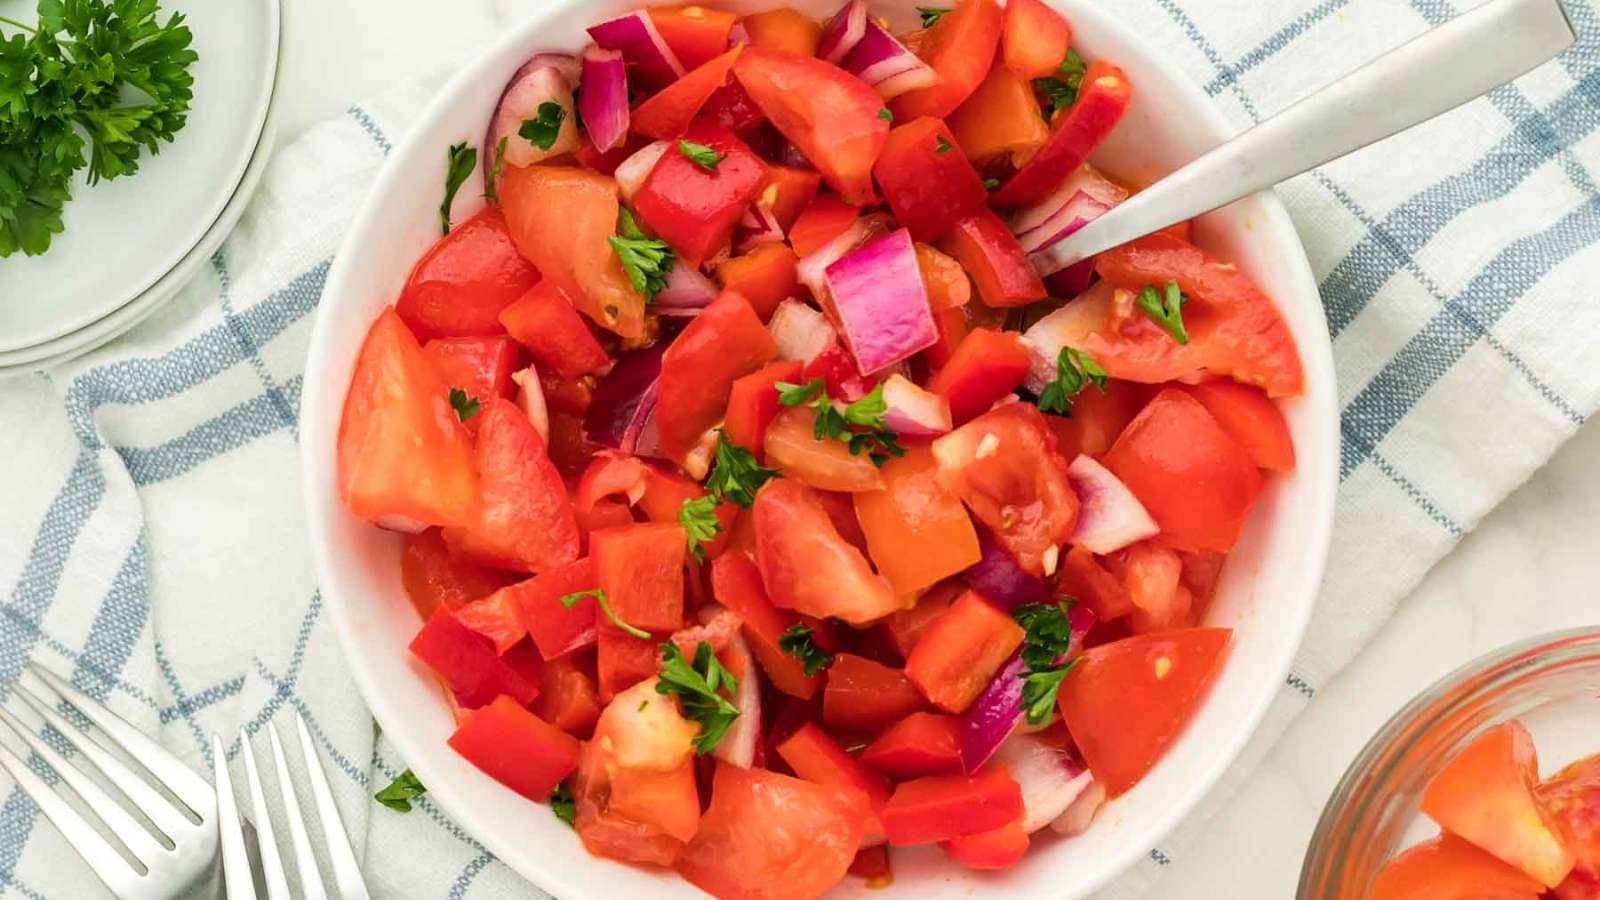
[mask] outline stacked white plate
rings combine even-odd
[[[48,367],[103,345],[143,320],[200,272],[238,220],[265,167],[272,145],[272,107],[278,72],[281,22],[279,0],[160,0],[160,19],[182,12],[194,36],[194,98],[187,125],[158,155],[142,154],[139,173],[88,187],[80,173],[64,213],[65,228],[46,253],[32,258],[19,253],[0,260],[0,377]],[[0,0],[0,14],[24,21],[34,20],[34,0]]]

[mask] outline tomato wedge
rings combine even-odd
[[[954,9],[942,16],[923,36],[918,53],[940,76],[933,86],[904,94],[890,102],[897,121],[907,121],[922,116],[945,117],[962,104],[986,76],[997,53],[1003,27],[1003,12],[996,0],[961,0]]]
[[[539,271],[517,251],[499,207],[488,206],[463,222],[456,224],[448,234],[438,240],[415,264],[396,304],[398,315],[420,340],[449,336],[490,336],[502,333],[496,316],[539,279]]]
[[[1028,78],[1018,74],[998,60],[988,75],[969,99],[949,117],[949,125],[963,152],[981,166],[997,160],[1005,163],[1024,162],[1040,149],[1048,138],[1049,132],[1033,87]],[[1008,4],[1008,13],[1017,7]]]
[[[652,6],[647,13],[662,39],[690,72],[684,79],[693,74],[693,70],[727,50],[731,31],[737,19],[733,13],[698,5],[679,7]]]
[[[570,299],[553,281],[542,280],[501,312],[500,321],[512,338],[529,350],[542,372],[566,382],[599,370],[610,362],[606,352],[584,322]]]
[[[1385,865],[1367,895],[1365,900],[1533,900],[1541,895],[1542,889],[1539,883],[1458,837],[1444,834],[1410,848]]]
[[[787,476],[824,491],[853,492],[881,490],[885,484],[883,473],[866,455],[852,454],[845,442],[831,438],[818,439],[814,432],[814,412],[807,408],[791,407],[777,410],[765,431],[763,442],[764,453],[770,464]]]
[[[752,45],[767,49],[785,51],[807,57],[815,56],[823,27],[817,22],[789,7],[779,7],[774,9],[744,16],[743,23]]]
[[[777,348],[765,327],[743,296],[725,291],[696,317],[668,347],[662,357],[655,418],[659,428],[662,449],[669,457],[681,461],[702,437],[724,415],[734,380],[753,372],[777,357]]]
[[[671,866],[695,832],[701,815],[694,772],[692,742],[700,726],[680,716],[675,701],[656,692],[656,680],[652,677],[621,693],[602,713],[592,740],[584,743],[572,789],[575,802],[574,828],[587,849],[595,855],[636,862]]]
[[[767,322],[781,301],[798,295],[799,285],[797,269],[798,259],[793,249],[785,243],[771,242],[757,246],[743,255],[732,257],[718,264],[716,272],[719,283],[725,289],[744,296],[761,319]]]
[[[1054,74],[1066,56],[1070,44],[1071,28],[1063,17],[1041,0],[1007,0],[1002,41],[1004,64],[1022,79],[1042,78]]]
[[[789,478],[779,478],[768,482],[758,494],[753,509],[758,563],[767,592],[775,605],[820,618],[833,616],[855,625],[881,618],[901,605],[887,579],[873,573],[860,551],[845,541],[831,520],[817,491]]]
[[[1202,403],[1220,425],[1251,457],[1259,467],[1274,471],[1293,470],[1295,457],[1292,437],[1282,413],[1260,388],[1227,380],[1215,379],[1187,388],[1188,392]]]
[[[470,398],[481,400],[492,396],[511,397],[516,389],[511,376],[517,367],[520,354],[515,342],[504,336],[490,337],[462,337],[433,339],[422,348],[449,389],[460,389]],[[474,415],[463,422],[469,433],[476,435],[479,419]]]
[[[1537,797],[1547,815],[1555,824],[1564,841],[1577,857],[1578,868],[1600,877],[1600,754],[1576,761],[1537,788]]]

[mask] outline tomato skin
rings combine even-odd
[[[541,372],[563,381],[570,381],[603,368],[610,362],[609,356],[588,328],[570,300],[553,281],[547,279],[539,282],[501,312],[499,320],[511,337],[529,350]]]
[[[797,272],[798,257],[787,244],[773,242],[760,245],[739,256],[732,257],[717,265],[717,279],[723,289],[735,292],[745,297],[762,321],[769,320],[780,301],[799,294],[799,284]]]
[[[1533,900],[1541,895],[1541,886],[1524,874],[1463,840],[1450,834],[1442,834],[1410,848],[1387,863],[1366,895],[1366,900]]]
[[[482,419],[475,456],[481,487],[476,516],[461,528],[445,528],[444,537],[453,549],[476,561],[535,573],[569,563],[578,557],[579,529],[561,477],[548,455],[546,445],[524,413],[508,400],[493,397],[478,414]]]
[[[539,692],[532,707],[534,714],[571,735],[582,738],[591,733],[600,713],[600,708],[595,683],[588,673],[573,661],[571,655],[548,661],[540,673]]]
[[[859,550],[844,541],[815,490],[787,477],[770,480],[759,492],[752,510],[756,535],[756,560],[772,604],[819,618],[834,616],[855,625],[878,619],[901,605],[887,579],[873,573]]]
[[[576,739],[530,712],[509,696],[501,695],[488,705],[472,712],[447,741],[450,746],[485,773],[525,797],[536,802],[546,802],[552,790],[577,768],[579,744]]]
[[[516,389],[511,377],[517,367],[519,354],[516,344],[504,336],[440,338],[429,341],[423,348],[447,387],[461,389],[471,398],[510,397]],[[474,415],[463,423],[470,434],[476,435],[480,419]]]
[[[897,781],[935,775],[959,773],[961,769],[959,719],[953,716],[919,712],[909,716],[887,729],[863,750],[860,759],[865,764]]]
[[[663,354],[658,385],[656,418],[663,450],[674,460],[682,460],[701,438],[724,415],[734,380],[755,371],[777,356],[777,349],[769,333],[743,296],[725,291],[684,328]]]
[[[1025,206],[1043,200],[1074,169],[1081,165],[1121,121],[1130,104],[1131,86],[1121,69],[1103,61],[1095,61],[1084,74],[1076,103],[1057,118],[1047,141],[1026,163],[989,198],[993,204],[1005,207]]]
[[[823,491],[853,492],[882,490],[885,483],[882,471],[865,454],[851,454],[845,442],[831,438],[817,439],[814,434],[814,411],[803,406],[778,409],[765,431],[763,442],[764,454],[770,464],[788,477]]]
[[[1203,404],[1222,428],[1244,448],[1258,466],[1271,471],[1289,471],[1293,469],[1295,457],[1292,438],[1282,413],[1259,387],[1216,378],[1184,389]]]
[[[950,858],[968,868],[979,870],[997,870],[1010,867],[1022,859],[1030,845],[1029,837],[1019,821],[1009,823],[993,830],[950,839],[941,845]]]
[[[1105,465],[1133,492],[1161,528],[1163,542],[1184,550],[1208,550],[1225,553],[1232,548],[1263,485],[1258,469],[1245,451],[1221,428],[1202,404],[1178,389],[1165,389],[1158,394],[1123,432],[1104,459]]]
[[[907,121],[922,116],[945,117],[962,104],[975,90],[988,72],[998,50],[1003,24],[1003,13],[995,0],[961,0],[954,9],[943,16],[928,30],[916,52],[938,73],[939,79],[933,86],[901,95],[889,103],[897,121]]]
[[[968,333],[945,364],[928,383],[928,389],[949,401],[953,420],[958,425],[971,420],[1019,387],[1028,374],[1031,356],[1029,348],[1018,333],[989,328],[977,328]]]
[[[873,170],[878,185],[898,221],[906,226],[916,241],[934,241],[944,236],[958,221],[984,207],[987,196],[977,173],[960,149],[950,128],[940,118],[924,117],[895,126],[890,132]]]
[[[774,772],[741,768],[719,761],[714,777],[711,802],[693,839],[677,862],[677,869],[687,880],[717,897],[744,900],[811,900],[842,880],[863,838],[859,800],[843,789],[814,784]]]
[[[789,7],[781,7],[744,16],[743,23],[753,45],[771,50],[783,51],[804,56],[815,56],[820,40],[822,29],[821,24]]]
[[[777,361],[735,380],[731,389],[723,430],[730,443],[751,451],[759,462],[764,459],[764,439],[766,431],[779,410],[778,397],[775,385],[780,382],[795,383],[800,376],[801,364],[796,361]]]
[[[457,525],[470,519],[475,505],[477,486],[468,436],[447,400],[447,388],[413,336],[391,306],[372,324],[360,352],[343,408],[337,443],[338,475],[341,498],[354,516],[376,522],[388,517],[435,525]]]
[[[1600,755],[1587,757],[1572,764],[1538,786],[1537,798],[1556,827],[1563,840],[1575,852],[1578,867],[1594,876],[1600,876]]]
[[[874,201],[871,172],[888,134],[889,123],[879,116],[884,104],[872,87],[844,70],[818,59],[757,47],[748,47],[734,66],[735,75],[774,126],[810,160],[827,182],[846,202],[859,206]]]
[[[908,445],[906,455],[888,461],[880,470],[885,486],[883,490],[852,494],[855,516],[863,530],[870,556],[880,574],[887,578],[899,596],[912,595],[971,566],[981,558],[976,532],[960,500],[937,483],[937,464],[926,444]]]
[[[767,173],[767,165],[730,130],[714,122],[700,121],[688,126],[683,139],[712,148],[722,159],[709,172],[674,148],[661,156],[633,199],[633,205],[643,224],[678,251],[680,265],[696,266],[729,244],[736,223],[760,190]]]
[[[592,590],[600,585],[593,560],[586,557],[505,588],[500,591],[514,601],[526,630],[544,659],[552,660],[593,645],[596,638],[596,605],[592,597],[585,596],[568,608],[559,601],[564,595]]]
[[[870,734],[925,708],[926,703],[922,695],[902,671],[851,653],[837,653],[829,670],[823,698],[823,722],[832,731],[854,734]]]
[[[538,657],[533,655],[531,661],[521,654],[503,657],[495,651],[492,641],[464,626],[450,610],[441,607],[428,619],[409,646],[410,651],[440,677],[451,690],[458,705],[470,709],[485,705],[504,693],[523,705],[533,701],[538,691]]]
[[[662,39],[689,71],[703,65],[728,49],[731,30],[736,21],[736,16],[729,12],[704,6],[693,5],[682,7],[652,6],[647,12]]]
[[[1007,3],[1002,41],[1004,64],[1021,78],[1028,79],[1047,77],[1055,73],[1064,59],[1070,44],[1071,28],[1064,18],[1041,0],[1018,0]]]
[[[450,553],[439,529],[431,528],[423,532],[406,536],[401,562],[402,583],[407,595],[420,615],[426,620],[440,606],[455,609],[495,591],[516,580],[516,575],[487,567],[479,566]]]
[[[991,211],[985,208],[959,221],[939,245],[942,250],[957,259],[973,279],[979,297],[986,306],[993,308],[1007,308],[1026,305],[1045,298],[1048,294],[1042,281],[1008,227]]]
[[[813,696],[821,680],[821,675],[806,675],[802,661],[780,649],[779,642],[784,631],[802,621],[799,616],[789,611],[776,608],[767,597],[759,570],[744,552],[728,552],[716,558],[711,565],[712,591],[717,601],[738,615],[742,623],[742,632],[756,660],[775,688],[793,697],[808,699]]]
[[[804,207],[788,231],[790,243],[798,256],[804,258],[822,247],[849,229],[860,215],[860,209],[841,200],[837,195],[826,193],[819,195]]]
[[[1066,725],[1089,768],[1113,798],[1124,793],[1149,771],[1183,730],[1218,671],[1231,637],[1231,628],[1193,628],[1131,637],[1085,650],[1081,661],[1063,678],[1057,701]]]
[[[1030,80],[997,61],[981,84],[966,102],[949,116],[949,125],[962,151],[980,165],[997,160],[1006,163],[1026,160],[1039,150],[1048,138],[1049,132]]]
[[[906,675],[934,705],[947,712],[959,713],[965,710],[1022,643],[1025,632],[1010,616],[994,607],[975,592],[969,590],[957,600],[946,613],[931,623],[910,654],[905,667]]]
[[[776,752],[800,778],[816,784],[858,791],[869,814],[863,824],[863,840],[870,844],[884,841],[884,832],[876,814],[888,800],[891,792],[888,781],[847,753],[842,746],[812,722],[806,722],[776,746]]]
[[[395,305],[399,316],[420,340],[452,336],[492,336],[501,333],[497,314],[540,279],[538,269],[519,253],[508,232],[506,220],[499,209],[490,205],[454,227],[417,260]]]
[[[937,775],[900,783],[881,814],[891,846],[938,842],[983,833],[1021,819],[1023,810],[1021,790],[1002,765],[988,765],[972,775]]]
[[[601,587],[612,610],[619,619],[637,628],[652,631],[672,631],[683,624],[683,569],[687,538],[681,525],[650,522],[595,531],[590,537],[590,547]]]

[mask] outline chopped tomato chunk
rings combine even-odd
[[[1541,894],[1541,884],[1456,836],[1443,834],[1409,849],[1384,865],[1365,900],[1534,900]]]
[[[1295,457],[1292,438],[1282,413],[1259,387],[1216,378],[1188,388],[1188,392],[1202,403],[1221,427],[1247,452],[1259,467],[1274,471],[1293,470]]]
[[[821,175],[814,170],[774,164],[769,167],[767,178],[758,197],[759,202],[768,208],[769,212],[785,232],[792,228],[800,215],[816,197],[821,186]]]
[[[469,399],[477,399],[480,403],[490,397],[511,397],[516,389],[511,377],[517,366],[519,354],[516,344],[507,337],[490,337],[439,338],[429,341],[423,348],[448,389],[463,391]],[[471,416],[463,422],[469,433],[475,435],[480,421],[477,416]]]
[[[795,252],[803,258],[818,250],[849,229],[860,216],[859,208],[846,203],[834,194],[820,194],[804,208],[788,231],[789,238]]]
[[[905,456],[889,460],[880,470],[885,488],[852,494],[855,512],[877,571],[887,578],[899,596],[912,595],[975,564],[981,556],[976,533],[961,500],[937,483],[937,464],[926,444],[908,446]]]
[[[727,50],[736,16],[730,12],[697,5],[678,7],[659,6],[650,8],[647,13],[662,39],[687,69],[693,70]]]
[[[1580,759],[1537,787],[1537,798],[1548,816],[1554,823],[1564,842],[1575,854],[1578,867],[1593,876],[1600,878],[1600,755]]]
[[[906,780],[932,775],[959,773],[961,769],[960,744],[960,721],[957,717],[923,712],[918,712],[891,726],[864,749],[860,757],[862,762],[896,780]]]
[[[1031,82],[998,60],[981,84],[968,100],[949,117],[949,125],[962,151],[969,158],[984,166],[992,162],[1021,164],[1038,151],[1048,138],[1049,133]]]
[[[1071,417],[1047,415],[1046,420],[1057,439],[1059,451],[1066,460],[1075,459],[1080,453],[1100,458],[1109,450],[1125,428],[1145,405],[1149,393],[1142,386],[1126,381],[1110,379],[1104,392],[1092,387],[1082,391],[1072,398]]]
[[[807,675],[801,660],[781,649],[780,641],[785,631],[802,620],[793,612],[776,608],[768,598],[758,569],[744,552],[728,552],[716,558],[711,565],[712,591],[717,601],[738,615],[742,623],[742,632],[756,660],[775,688],[794,697],[807,699],[815,694],[821,675]]]
[[[660,655],[657,641],[652,638],[639,638],[614,626],[601,616],[596,623],[596,665],[599,694],[602,703],[609,703],[618,695],[642,681],[655,675],[659,671]]]
[[[873,170],[878,184],[898,221],[906,226],[916,241],[934,241],[944,236],[957,222],[984,207],[987,196],[977,174],[957,143],[949,127],[940,119],[925,117],[898,125],[891,131]]]
[[[784,299],[797,296],[799,289],[797,270],[798,258],[787,244],[773,242],[760,245],[739,256],[732,257],[717,266],[718,281],[724,289],[743,295],[763,322],[770,319],[775,309]]]
[[[881,814],[890,845],[903,845],[938,842],[983,833],[1020,820],[1024,811],[1021,790],[1002,766],[990,765],[971,775],[937,775],[900,783]]]
[[[925,700],[903,671],[853,654],[838,653],[829,669],[823,700],[823,721],[830,729],[850,733],[871,734],[926,707]]]
[[[944,613],[965,590],[964,584],[956,579],[935,586],[917,598],[914,606],[894,612],[884,620],[884,626],[888,632],[892,643],[902,659],[908,658],[912,650],[931,623]]]
[[[547,661],[540,674],[539,691],[531,710],[541,718],[560,729],[577,737],[584,737],[590,734],[600,714],[600,707],[595,683],[586,670],[569,656]]]
[[[901,605],[887,579],[873,573],[859,550],[847,543],[831,520],[817,491],[791,479],[779,478],[768,482],[758,494],[753,509],[757,548],[756,558],[769,596],[775,605],[820,618],[833,616],[853,624],[867,623],[891,612]]]
[[[539,271],[517,251],[499,207],[489,206],[455,226],[416,262],[396,304],[398,315],[420,340],[449,336],[493,336],[502,332],[496,316],[539,279]]]
[[[1042,0],[1008,0],[1002,41],[1004,64],[1020,78],[1029,79],[1047,77],[1057,72],[1068,51],[1072,30],[1064,18]]]
[[[774,9],[744,16],[743,23],[752,45],[771,50],[783,51],[807,57],[815,56],[823,28],[819,23],[789,7],[779,7]]]
[[[815,413],[809,408],[791,407],[776,410],[765,431],[762,446],[769,464],[789,477],[824,491],[852,492],[881,490],[885,484],[882,470],[873,463],[868,455],[851,453],[847,443],[830,437],[816,438],[814,430]]]
[[[969,590],[942,616],[931,623],[912,651],[906,665],[906,676],[938,707],[948,712],[959,713],[965,710],[1022,643],[1025,632],[1011,617],[993,606],[975,592]]]
[[[579,741],[530,712],[510,696],[501,695],[488,705],[472,712],[448,740],[450,746],[488,775],[530,800],[545,802],[554,788],[577,768]]]
[[[969,868],[980,870],[995,870],[1009,867],[1021,860],[1029,846],[1031,840],[1019,821],[1009,823],[998,828],[976,834],[953,838],[943,842],[942,847],[950,858]]]
[[[1130,592],[1122,580],[1105,568],[1092,552],[1080,546],[1075,546],[1066,552],[1062,560],[1057,585],[1059,590],[1084,602],[1099,622],[1107,622],[1128,615],[1133,608]]]
[[[501,311],[500,321],[510,335],[529,350],[542,372],[566,382],[597,371],[609,364],[609,358],[567,296],[553,281],[543,280]]]
[[[431,528],[417,534],[407,535],[401,558],[401,572],[404,588],[414,607],[425,619],[439,606],[455,609],[495,591],[516,580],[515,574],[477,565],[450,553],[439,529]]]
[[[517,601],[507,593],[497,592],[471,602],[453,611],[458,621],[473,631],[491,640],[497,653],[503,654],[527,636]]]
[[[663,451],[670,457],[681,461],[702,437],[724,415],[734,380],[755,371],[776,357],[777,349],[770,334],[745,299],[735,293],[724,292],[695,318],[668,347],[662,357],[655,415]]]

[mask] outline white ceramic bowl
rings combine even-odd
[[[373,317],[395,298],[413,261],[435,239],[445,146],[462,139],[477,143],[507,77],[535,50],[582,48],[586,26],[641,5],[638,0],[554,0],[452,79],[394,151],[332,268],[312,338],[302,410],[304,486],[313,553],[324,598],[355,677],[382,729],[444,810],[516,871],[562,900],[611,900],[618,897],[687,898],[703,895],[676,875],[590,858],[570,830],[541,805],[527,802],[460,759],[445,743],[454,723],[436,682],[405,650],[420,622],[403,594],[397,563],[402,540],[353,518],[341,507],[335,483],[335,443],[342,401],[361,341]],[[1209,620],[1235,629],[1235,641],[1224,671],[1184,736],[1137,787],[1108,806],[1087,834],[1069,841],[1044,838],[1018,867],[987,876],[963,870],[934,850],[897,853],[894,886],[870,897],[957,898],[988,890],[1004,891],[1009,900],[1064,900],[1090,894],[1147,852],[1192,809],[1233,760],[1282,686],[1312,609],[1323,570],[1333,511],[1338,442],[1330,345],[1314,280],[1289,218],[1275,198],[1261,195],[1212,214],[1199,222],[1199,242],[1245,269],[1281,305],[1305,361],[1306,393],[1284,404],[1299,459],[1294,473],[1273,479],[1227,567]],[[1203,94],[1107,7],[1087,0],[1052,0],[1073,24],[1075,46],[1087,57],[1112,59],[1126,70],[1134,87],[1133,109],[1096,160],[1117,176],[1141,182],[1154,179],[1224,139],[1231,130]],[[802,0],[797,5],[820,17],[837,4],[831,0]],[[912,3],[876,4],[904,24]],[[835,895],[869,895],[858,879],[847,879]],[[460,192],[458,216],[481,190],[471,181]],[[735,0],[728,8],[747,12],[775,4]]]

